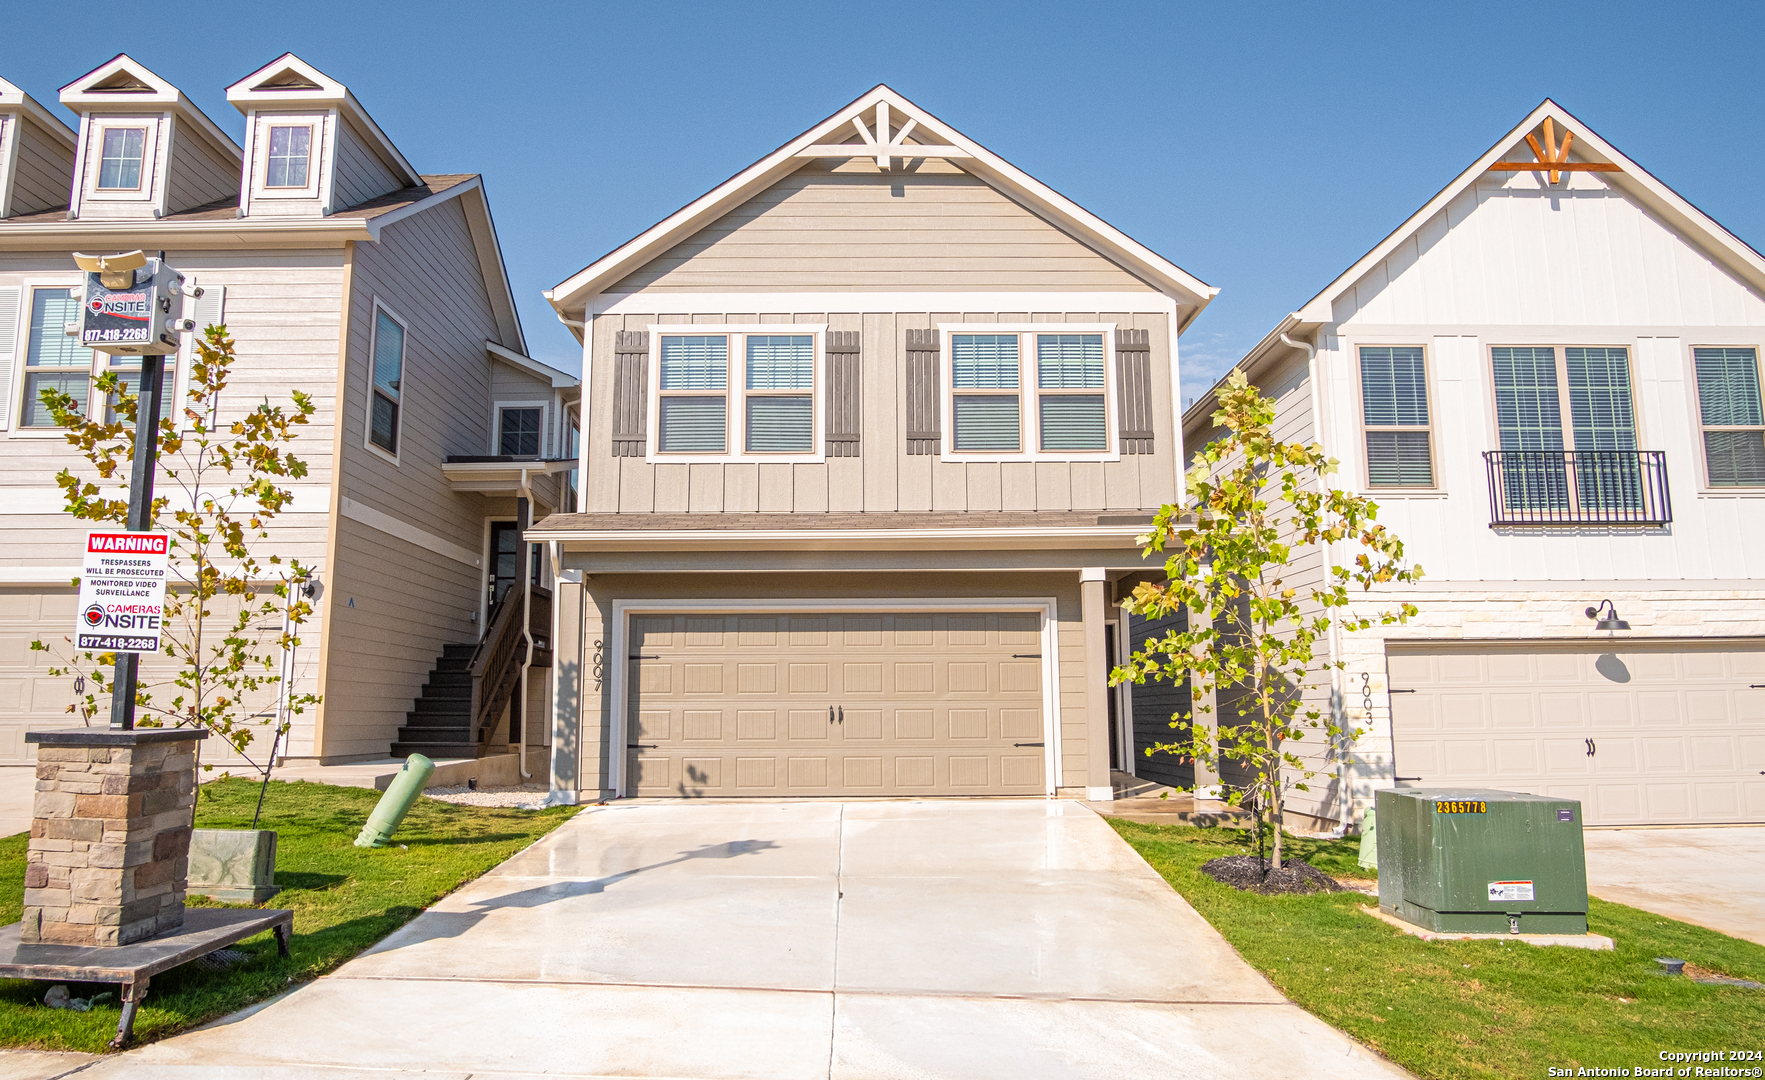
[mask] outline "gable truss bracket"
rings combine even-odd
[[[843,158],[874,157],[878,168],[887,172],[895,159],[933,158],[954,159],[970,158],[975,155],[954,146],[907,143],[907,139],[917,126],[917,119],[910,119],[897,131],[891,134],[890,111],[888,102],[879,102],[876,107],[874,134],[862,116],[853,117],[852,123],[862,141],[858,143],[816,144],[803,148],[793,155],[798,158]]]
[[[1563,172],[1622,172],[1621,167],[1613,163],[1587,162],[1573,162],[1568,160],[1568,153],[1573,140],[1573,132],[1565,128],[1560,145],[1556,142],[1553,118],[1546,117],[1541,124],[1542,147],[1536,134],[1528,133],[1525,138],[1535,155],[1535,160],[1530,162],[1497,161],[1489,166],[1490,172],[1548,171],[1549,184],[1558,184]]]

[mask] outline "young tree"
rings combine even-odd
[[[1188,611],[1188,627],[1148,641],[1112,674],[1112,683],[1190,679],[1191,709],[1172,717],[1177,738],[1147,750],[1179,754],[1217,769],[1221,760],[1236,762],[1249,780],[1227,800],[1268,810],[1274,830],[1270,869],[1281,869],[1284,796],[1290,790],[1304,791],[1319,772],[1289,746],[1318,731],[1329,740],[1325,762],[1338,760],[1360,733],[1303,700],[1304,689],[1341,661],[1314,666],[1316,645],[1334,626],[1350,632],[1405,621],[1418,611],[1410,602],[1372,615],[1351,613],[1349,586],[1416,581],[1423,571],[1405,562],[1402,542],[1376,521],[1376,503],[1327,484],[1337,465],[1317,443],[1284,443],[1273,436],[1274,402],[1260,394],[1239,370],[1226,380],[1213,420],[1226,433],[1196,454],[1187,477],[1187,507],[1163,506],[1144,542],[1146,552],[1166,553],[1165,583],[1141,583],[1122,607],[1151,619]],[[1320,544],[1335,553],[1326,576],[1311,584],[1289,584],[1290,562],[1297,550]],[[1194,716],[1209,695],[1224,688],[1242,691],[1212,732]],[[1360,548],[1347,563],[1339,557],[1349,548]]]
[[[283,735],[290,718],[319,701],[315,694],[295,693],[281,660],[299,643],[299,628],[313,612],[306,594],[313,568],[275,554],[259,557],[270,523],[293,496],[278,483],[306,476],[307,466],[285,449],[315,410],[311,397],[296,389],[289,408],[263,402],[233,421],[219,419],[219,406],[236,354],[224,326],[208,326],[197,341],[183,410],[167,409],[147,428],[159,437],[159,470],[151,513],[153,528],[167,532],[171,558],[161,645],[172,669],[157,679],[145,668],[136,687],[138,725],[204,728],[245,752],[269,694],[276,693],[275,732]],[[56,477],[70,515],[97,525],[126,525],[127,487],[137,430],[137,395],[113,370],[95,380],[92,415],[84,415],[76,398],[45,388],[41,400],[97,474],[96,482],[64,469]],[[76,699],[68,708],[88,723],[97,712],[99,695],[111,693],[116,654],[75,651],[50,668],[50,674],[74,676]],[[122,486],[121,499],[104,496],[106,483]],[[31,649],[57,653],[39,639]]]

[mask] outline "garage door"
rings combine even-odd
[[[1430,785],[1477,785],[1579,799],[1590,825],[1765,822],[1765,642],[1705,644],[1682,642],[1643,645],[1597,641],[1584,644],[1539,643],[1500,648],[1392,648],[1389,654],[1396,774]]]
[[[784,615],[700,614],[631,617],[628,685],[626,794],[689,796],[1042,795],[1045,785],[1039,615],[1002,613],[896,614],[813,613]]]

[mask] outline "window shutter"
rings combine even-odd
[[[825,451],[827,457],[858,457],[860,452],[860,331],[830,331],[826,336],[826,349],[828,364]]]
[[[647,409],[647,364],[649,353],[649,335],[647,331],[618,331],[615,339],[612,441],[612,456],[617,457],[641,457],[645,453]]]
[[[906,333],[906,352],[905,407],[907,455],[935,455],[941,451],[940,411],[939,406],[941,387],[939,372],[940,334],[936,329],[922,330],[908,329]]]
[[[203,341],[206,328],[211,325],[224,325],[225,286],[202,285],[203,295],[195,300],[190,310],[195,329],[187,348],[180,351],[179,369],[169,388],[173,396],[170,406],[170,413],[175,419],[179,430],[188,430],[193,423],[187,412],[190,371],[198,341]]]
[[[0,431],[11,428],[10,408],[14,375],[18,367],[16,354],[22,297],[22,289],[18,287],[0,287]]]
[[[1154,422],[1149,331],[1142,329],[1122,329],[1116,333],[1116,359],[1118,371],[1121,453],[1125,455],[1148,455],[1154,453]]]

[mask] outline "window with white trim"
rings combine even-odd
[[[498,455],[534,457],[540,455],[543,411],[539,406],[500,407],[498,421]]]
[[[1063,457],[1102,454],[1110,451],[1108,376],[1103,332],[1053,332],[953,333],[949,335],[951,450],[957,454],[1018,454]],[[1034,373],[1026,380],[1022,360],[1026,352],[1033,356]]]
[[[769,458],[810,456],[816,454],[816,404],[819,394],[817,335],[781,325],[777,332],[657,333],[657,395],[657,455]]]
[[[147,131],[145,127],[110,126],[102,129],[100,147],[100,162],[96,188],[101,191],[136,190],[141,189]]]
[[[1432,436],[1424,351],[1421,346],[1362,346],[1359,350],[1361,390],[1368,487],[1429,488],[1436,486],[1432,458]]]
[[[307,188],[313,130],[312,125],[272,125],[269,129],[264,185],[268,188]]]
[[[1761,387],[1757,351],[1751,347],[1697,347],[1693,351],[1703,445],[1709,487],[1765,487],[1765,410],[1761,401]]]
[[[53,389],[66,393],[75,399],[81,412],[87,409],[94,358],[92,350],[80,345],[77,338],[64,333],[65,324],[80,319],[80,300],[73,297],[66,285],[32,289],[21,407],[21,427],[53,428],[57,425],[41,399],[42,390]]]
[[[395,456],[398,452],[402,403],[405,328],[383,309],[377,309],[372,348],[372,363],[369,420],[369,441],[373,445]]]
[[[133,423],[118,413],[117,407],[120,394],[138,395],[142,371],[143,361],[140,357],[112,354],[108,358],[108,368],[118,376],[118,393],[105,395],[105,423],[123,422],[126,427],[133,427]],[[177,371],[175,354],[164,357],[158,417],[162,419],[173,415]]]

